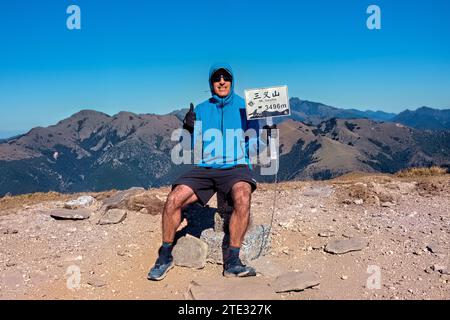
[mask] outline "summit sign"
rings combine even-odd
[[[248,120],[254,120],[282,116],[290,116],[290,111],[287,86],[278,86],[276,87],[262,88],[245,90],[246,111]]]

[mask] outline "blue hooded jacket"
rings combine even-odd
[[[235,78],[231,67],[227,64],[216,64],[211,67],[208,80],[212,97],[196,106],[194,109],[196,116],[193,135],[193,142],[194,150],[201,147],[201,161],[197,161],[196,166],[224,169],[239,165],[247,165],[251,170],[252,166],[249,157],[249,151],[256,153],[258,149],[259,133],[259,124],[258,120],[246,120],[245,100],[238,95],[234,93]],[[216,95],[211,81],[211,77],[218,69],[225,69],[232,77],[230,92],[227,96],[222,98]],[[249,135],[243,134],[249,129],[254,129],[253,134]],[[216,141],[216,135],[221,135],[224,139]]]

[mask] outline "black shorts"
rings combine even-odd
[[[257,187],[257,183],[253,176],[253,173],[247,165],[238,165],[233,167],[225,169],[221,169],[202,167],[196,166],[191,170],[181,175],[172,185],[172,190],[178,185],[186,185],[193,189],[194,192],[197,196],[201,205],[205,206],[214,194],[218,191],[223,192],[230,200],[230,193],[231,189],[236,182],[243,181],[248,182],[251,186],[251,192],[255,191]]]

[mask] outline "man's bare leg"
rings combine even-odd
[[[231,193],[233,201],[233,205],[234,209],[231,216],[229,228],[230,234],[230,243],[224,258],[224,276],[229,277],[239,277],[256,276],[256,271],[251,267],[243,265],[239,257],[240,249],[246,233],[249,224],[250,216],[251,184],[241,181],[235,184],[232,188]]]
[[[159,250],[157,259],[154,265],[149,272],[147,278],[150,280],[163,280],[167,273],[174,265],[172,255],[173,243],[176,231],[181,222],[181,213],[182,207],[199,200],[191,188],[185,185],[177,185],[169,194],[163,210],[162,219],[162,237],[163,243]]]
[[[230,220],[229,228],[230,234],[230,246],[238,248],[241,247],[246,232],[248,227],[250,215],[251,187],[249,183],[244,181],[240,181],[232,186],[231,194],[233,201],[233,211]]]
[[[198,199],[193,190],[189,187],[185,185],[177,185],[169,194],[164,207],[162,215],[162,241],[168,243],[173,243],[177,229],[181,223],[181,213],[182,207],[192,203],[196,202]]]

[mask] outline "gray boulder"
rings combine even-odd
[[[178,240],[172,252],[174,263],[178,266],[200,269],[205,267],[206,263],[206,259],[208,251],[208,245],[203,241],[199,239],[188,234]]]
[[[241,259],[246,263],[266,254],[270,248],[269,225],[255,225],[248,230],[246,234],[241,248],[240,255]],[[223,264],[223,252],[227,249],[229,241],[229,235],[221,231],[216,231],[212,228],[204,230],[201,234],[200,239],[207,243],[209,248],[207,257],[208,261],[220,264]]]
[[[98,224],[103,225],[112,224],[116,224],[121,222],[125,219],[127,215],[127,211],[126,210],[118,209],[110,209],[101,217],[98,223]]]

